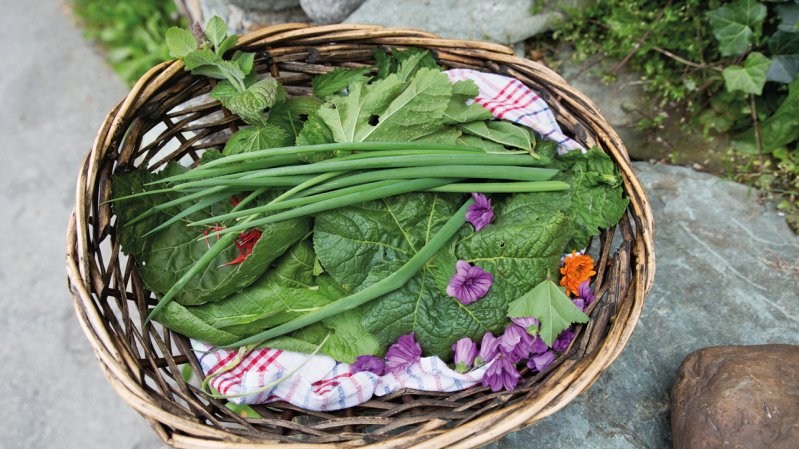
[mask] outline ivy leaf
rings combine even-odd
[[[770,51],[773,56],[773,61],[767,74],[767,81],[774,81],[789,84],[796,76],[799,71],[799,32],[788,32],[780,30],[773,34],[768,41],[768,46]]]
[[[267,124],[259,126],[252,126],[241,129],[232,135],[228,140],[222,153],[224,155],[229,155],[285,146],[287,141],[290,140],[288,135],[278,126]]]
[[[734,56],[743,54],[749,47],[753,40],[755,30],[761,25],[767,14],[767,8],[759,2],[754,0],[738,0],[733,3],[708,12],[707,14],[715,36],[719,43],[720,52],[724,56]]]
[[[191,52],[197,49],[198,45],[192,33],[184,29],[177,27],[171,27],[166,31],[165,40],[171,56],[175,58],[182,58]]]
[[[799,3],[795,2],[778,5],[775,9],[780,20],[780,23],[778,29],[783,31],[792,32],[799,31]]]
[[[589,321],[589,317],[579,310],[572,302],[562,289],[549,279],[546,279],[520,298],[510,303],[508,310],[508,316],[512,318],[535,317],[540,323],[539,335],[550,348],[558,335],[573,323],[585,323]]]
[[[761,142],[764,153],[770,153],[799,139],[799,78],[795,78],[789,86],[789,92],[775,112],[760,123]],[[758,152],[753,128],[750,129],[737,137],[733,144],[734,148],[739,151],[754,154]]]
[[[366,75],[371,70],[368,66],[363,68],[338,68],[328,73],[317,76],[312,80],[312,84],[314,93],[317,97],[323,98],[341,93],[346,88],[351,84],[356,83],[364,83],[369,79]]]
[[[737,91],[742,91],[748,94],[761,95],[768,71],[772,61],[766,57],[761,53],[757,52],[753,52],[749,54],[744,62],[744,66],[732,66],[725,68],[722,74],[725,81],[725,86],[728,92]]]
[[[227,26],[221,18],[215,15],[209,19],[204,31],[205,35],[214,47],[218,49],[220,45],[227,35]],[[220,54],[217,50],[218,55]]]

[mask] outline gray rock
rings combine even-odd
[[[430,32],[446,38],[473,40],[488,40],[505,44],[510,44],[524,40],[547,29],[551,20],[560,17],[559,13],[551,11],[533,15],[530,11],[532,3],[528,0],[487,1],[471,2],[456,0],[408,0],[402,1],[368,0],[347,19],[345,23],[358,23],[417,29]]]
[[[74,192],[78,171],[104,117],[129,91],[81,36],[81,31],[72,25],[61,0],[27,2],[0,0],[0,29],[5,40],[12,40],[0,62],[0,151],[3,161],[0,165],[0,220],[4,225],[0,237],[0,264],[3,272],[0,290],[0,396],[3,400],[3,424],[0,428],[0,448],[17,449],[64,448],[102,449],[158,448],[163,445],[141,416],[123,402],[106,381],[75,316],[75,311],[65,287],[64,238],[68,217],[74,203]]]
[[[274,3],[268,2],[260,2],[256,0],[199,0],[200,14],[199,20],[204,23],[214,15],[219,16],[228,26],[228,30],[232,33],[244,33],[258,29],[262,27],[276,24],[294,22],[308,22],[309,20],[299,5],[299,0],[285,0]]]
[[[229,0],[230,3],[248,11],[278,11],[292,8],[296,8],[300,4],[300,0]]]
[[[671,449],[670,416],[670,393],[679,364],[687,354],[706,346],[777,343],[799,344],[799,319],[796,310],[796,287],[799,283],[799,238],[790,231],[783,218],[770,207],[759,205],[748,187],[682,167],[634,163],[635,169],[647,189],[655,215],[656,280],[632,339],[621,355],[588,391],[560,411],[527,429],[507,436],[488,448],[557,447],[563,449]]]
[[[346,18],[365,1],[363,0],[299,0],[303,10],[315,23],[324,24],[336,23],[340,22]]]

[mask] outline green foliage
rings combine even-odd
[[[553,36],[573,44],[580,58],[600,54],[612,61],[624,61],[628,67],[641,73],[645,86],[662,105],[680,105],[689,115],[691,125],[703,127],[705,131],[730,132],[735,136],[732,149],[757,155],[757,163],[739,155],[733,156],[733,176],[774,193],[784,193],[789,197],[788,207],[794,207],[792,181],[799,176],[799,170],[773,155],[775,148],[785,148],[785,155],[796,154],[799,135],[791,131],[799,126],[799,116],[790,105],[787,85],[795,81],[799,69],[799,1],[736,0],[729,2],[713,0],[691,0],[669,3],[646,0],[598,0],[588,7],[569,11],[573,19],[558,26]],[[760,145],[755,135],[760,134]]]
[[[104,50],[106,60],[125,82],[132,84],[149,69],[160,62],[170,59],[169,51],[163,40],[163,36],[171,26],[180,25],[181,21],[173,0],[69,0],[74,12],[84,28],[84,36],[91,40],[97,41]]]
[[[547,345],[551,346],[559,334],[573,323],[587,323],[590,318],[577,308],[565,293],[563,288],[557,285],[549,279],[546,279],[522,296],[510,303],[508,310],[508,316],[514,318],[535,317],[540,323],[539,334]]]

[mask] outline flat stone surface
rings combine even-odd
[[[799,283],[799,238],[790,231],[783,218],[769,208],[759,205],[747,187],[682,167],[636,163],[634,167],[648,192],[655,215],[656,280],[634,334],[622,354],[588,391],[557,413],[525,430],[512,434],[489,446],[493,449],[540,447],[557,447],[563,449],[671,449],[670,394],[680,362],[691,352],[707,346],[776,343],[799,344],[799,315],[796,310],[796,287]]]
[[[534,15],[530,12],[532,2],[528,0],[487,1],[469,2],[457,0],[406,0],[400,1],[368,0],[343,22],[348,23],[357,23],[419,29],[447,38],[471,40],[484,40],[508,44],[522,41],[547,29],[547,22],[559,14],[550,11]]]
[[[799,376],[799,345],[758,345],[754,346],[726,346],[705,348],[690,354],[682,363],[672,393],[672,432],[675,449],[795,449],[799,438]]]
[[[0,0],[0,34],[6,43],[0,65],[0,129],[0,222],[4,223],[0,238],[0,396],[3,400],[0,449],[79,448],[86,449],[129,448],[158,448],[162,445],[145,421],[118,397],[103,376],[77,320],[65,283],[64,247],[68,216],[74,203],[74,187],[80,165],[106,113],[126,94],[127,88],[105,65],[99,55],[83,40],[78,29],[73,26],[60,0],[26,2]]]

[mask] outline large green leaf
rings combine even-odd
[[[444,115],[444,124],[451,124],[466,123],[475,121],[492,120],[494,115],[487,109],[475,102],[467,105],[467,101],[472,99],[478,95],[479,90],[476,84],[471,80],[453,82],[452,95]]]
[[[788,32],[780,30],[773,34],[769,39],[768,44],[772,57],[772,63],[767,74],[767,80],[785,83],[789,83],[793,81],[799,71],[799,31],[792,32]]]
[[[752,52],[747,56],[743,66],[731,66],[724,69],[723,73],[723,77],[725,81],[725,86],[728,91],[741,91],[750,94],[761,95],[766,81],[766,76],[772,61],[759,52]]]
[[[198,203],[193,201],[157,213],[130,226],[125,224],[155,205],[177,198],[178,194],[164,193],[116,201],[113,208],[118,217],[117,230],[124,252],[133,255],[138,265],[138,271],[148,289],[160,294],[165,292],[192,266],[199,260],[208,249],[210,242],[198,241],[203,229],[185,226],[189,222],[208,218],[231,211],[232,205],[228,202],[220,202],[191,214],[150,236],[142,237],[145,233],[187,208]],[[219,300],[256,281],[271,263],[310,230],[309,220],[300,219],[281,222],[262,228],[262,236],[247,259],[243,263],[235,265],[224,265],[239,256],[239,251],[233,246],[220,253],[205,270],[189,282],[176,297],[176,301],[186,306]],[[144,191],[147,183],[186,172],[185,168],[173,163],[156,175],[143,170],[136,170],[114,177],[112,184],[113,199]]]
[[[334,97],[331,102],[322,106],[318,113],[322,121],[330,128],[335,142],[385,141],[412,141],[433,133],[442,127],[444,114],[452,91],[452,87],[446,75],[434,69],[420,69],[409,83],[402,82],[396,75],[391,75],[384,79],[368,84],[352,84],[346,97]]]
[[[534,317],[540,322],[539,334],[547,345],[551,346],[559,334],[573,323],[586,323],[590,318],[576,307],[562,289],[549,279],[546,279],[531,290],[511,303],[508,309],[508,316],[513,318]]]
[[[760,123],[760,129],[762,149],[764,153],[769,153],[799,139],[799,78],[796,78],[789,86],[789,93],[774,113]],[[754,129],[752,128],[737,137],[733,144],[736,150],[747,153],[757,154],[758,150],[756,143]]]
[[[719,43],[719,48],[723,56],[733,56],[743,54],[749,47],[753,40],[756,29],[761,25],[767,14],[767,8],[759,2],[754,0],[738,0],[730,4],[708,12],[708,17],[715,36]]]
[[[500,331],[506,324],[506,309],[508,304],[544,278],[548,269],[555,269],[569,235],[566,214],[534,214],[514,220],[504,220],[477,233],[465,228],[457,240],[443,250],[403,287],[364,306],[363,324],[384,348],[399,336],[414,331],[426,353],[447,356],[452,343],[463,336],[478,338],[487,331]],[[325,270],[348,292],[363,288],[385,278],[416,253],[462,203],[463,196],[416,193],[324,213],[317,217],[314,234],[314,243],[318,258]],[[467,260],[493,273],[495,282],[486,297],[467,306],[446,295],[445,290],[450,277],[455,274],[455,262],[459,259]],[[501,202],[496,205],[501,215]]]
[[[289,135],[277,126],[268,124],[268,123],[260,126],[252,126],[241,129],[235,133],[230,137],[225,145],[223,152],[224,155],[229,155],[260,150],[285,146],[291,144]]]
[[[272,124],[282,129],[287,135],[287,141],[283,146],[289,146],[295,144],[297,138],[307,121],[314,115],[321,105],[321,101],[314,97],[291,97],[284,102],[276,104],[271,110],[269,114],[268,123]]]

